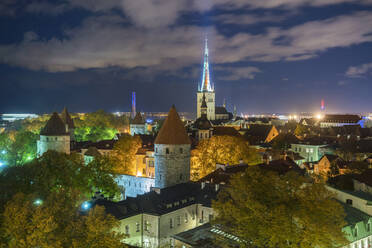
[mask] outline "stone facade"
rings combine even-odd
[[[169,144],[155,144],[155,187],[159,188],[163,188],[171,186],[177,184],[187,182],[190,180],[190,145],[188,144],[173,145]]]
[[[116,181],[119,186],[121,188],[124,198],[129,197],[136,197],[137,195],[141,195],[150,192],[151,188],[155,186],[155,179],[153,178],[144,177],[140,177],[128,175],[120,175],[116,177]]]
[[[59,152],[70,154],[70,136],[69,134],[64,136],[60,135],[56,136],[52,136],[40,135],[40,137],[38,141],[37,142],[37,154],[39,157],[44,153],[49,150],[53,150]]]
[[[201,116],[201,107],[203,99],[203,94],[205,94],[207,106],[207,119],[210,120],[214,120],[216,119],[215,110],[215,92],[213,91],[211,92],[197,92],[197,118],[200,118]]]

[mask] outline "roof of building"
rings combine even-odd
[[[97,200],[95,204],[104,206],[107,212],[111,214],[118,219],[123,219],[137,214],[144,213],[155,215],[162,215],[193,204],[200,204],[211,207],[211,200],[216,198],[217,192],[215,185],[205,184],[203,188],[200,183],[188,182],[161,189],[160,192],[151,191],[142,195],[138,195],[137,197],[127,197],[127,199],[119,202],[114,202],[107,200]]]
[[[360,174],[354,176],[354,179],[367,185],[371,187],[372,187],[372,169],[368,169],[366,170]]]
[[[64,123],[68,125],[68,128],[71,129],[75,128],[75,126],[73,120],[70,115],[66,107],[64,107],[63,112],[62,110],[61,116],[60,116]]]
[[[190,139],[187,133],[183,123],[180,118],[178,114],[174,105],[173,105],[170,110],[167,117],[162,126],[155,140],[155,144],[191,144]]]
[[[331,114],[327,114],[322,118],[320,122],[335,123],[358,123],[361,119],[362,118],[358,115],[351,115]]]
[[[215,114],[228,114],[228,112],[225,107],[221,106],[215,106]]]
[[[258,165],[260,168],[276,172],[281,175],[284,174],[285,174],[290,171],[294,171],[300,174],[300,175],[304,175],[305,174],[305,170],[300,168],[293,160],[287,157],[288,158],[284,159],[273,160],[268,163],[263,163]]]
[[[89,147],[85,153],[84,152],[84,156],[90,156],[94,157],[101,156],[101,154],[96,147]]]
[[[218,135],[220,136],[225,135],[232,136],[241,137],[240,133],[233,127],[223,126],[215,126],[213,132],[214,135]]]
[[[345,219],[345,220],[349,226],[350,225],[355,224],[362,221],[367,221],[371,216],[347,204],[340,202],[339,202],[344,208],[346,214]]]
[[[251,124],[252,125],[249,125],[244,134],[244,138],[249,141],[250,144],[253,145],[259,144],[264,142],[272,129],[274,127],[273,125],[255,124]]]
[[[58,113],[54,112],[51,117],[48,121],[43,129],[41,130],[40,135],[49,136],[63,136],[68,135],[68,132],[66,131],[66,127],[64,123],[60,117],[59,117]]]
[[[134,118],[131,122],[131,124],[139,125],[140,124],[145,124],[145,121],[140,112],[137,112]]]
[[[207,119],[206,115],[203,115],[197,119],[196,120],[194,124],[194,128],[201,130],[208,130],[212,128],[212,123]]]
[[[199,182],[215,183],[220,184],[228,184],[231,177],[237,173],[241,173],[245,171],[249,166],[246,164],[239,164],[237,165],[230,165],[221,167],[212,172],[199,180]]]
[[[225,247],[227,241],[229,247],[240,247],[241,243],[239,238],[231,234],[227,233],[222,230],[217,226],[207,223],[200,226],[189,230],[184,232],[179,233],[173,236],[173,238],[180,241],[193,247],[208,248],[216,248]],[[222,239],[225,241],[223,246],[219,246],[214,242],[218,239],[224,238]]]

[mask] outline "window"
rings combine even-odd
[[[169,148],[166,148],[166,154],[169,154]]]
[[[346,202],[346,204],[350,205],[354,204],[353,203],[351,199],[347,199]]]
[[[195,220],[195,210],[192,210],[192,220]]]
[[[182,155],[183,152],[183,148],[180,148],[179,150]]]
[[[149,222],[146,220],[144,224],[144,230],[147,231],[149,230]]]
[[[173,220],[174,219],[170,218],[170,223],[169,221],[170,227],[171,228],[173,228]]]
[[[126,225],[125,228],[125,234],[128,235],[129,235],[129,225]]]
[[[205,134],[205,138],[208,138],[208,134],[206,132]]]
[[[158,153],[158,148],[157,149],[156,147],[155,152]]]
[[[143,164],[147,163],[146,162],[146,157],[144,157],[143,160]]]
[[[177,223],[179,227],[181,224],[181,216],[177,216]]]
[[[371,223],[367,223],[367,231],[370,232],[371,230]]]
[[[204,210],[202,210],[201,214],[200,223],[203,223],[204,219]]]
[[[140,223],[137,222],[136,225],[136,232],[139,232],[140,230]]]
[[[180,175],[180,180],[184,179],[183,178],[183,175],[181,173]]]
[[[188,214],[186,212],[184,216],[185,220],[185,223],[188,223]]]
[[[358,235],[358,230],[359,229],[355,228],[354,235],[356,238]]]

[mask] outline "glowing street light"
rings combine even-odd
[[[317,114],[316,117],[318,120],[322,119],[324,117],[320,114]]]
[[[90,202],[87,201],[82,204],[82,209],[84,210],[88,210],[91,206]]]
[[[34,205],[38,206],[42,205],[43,201],[41,199],[37,199],[34,201]]]

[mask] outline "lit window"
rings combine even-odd
[[[145,231],[148,231],[149,229],[149,223],[146,219],[144,226]]]
[[[139,232],[140,230],[140,223],[137,222],[136,225],[136,232]]]

